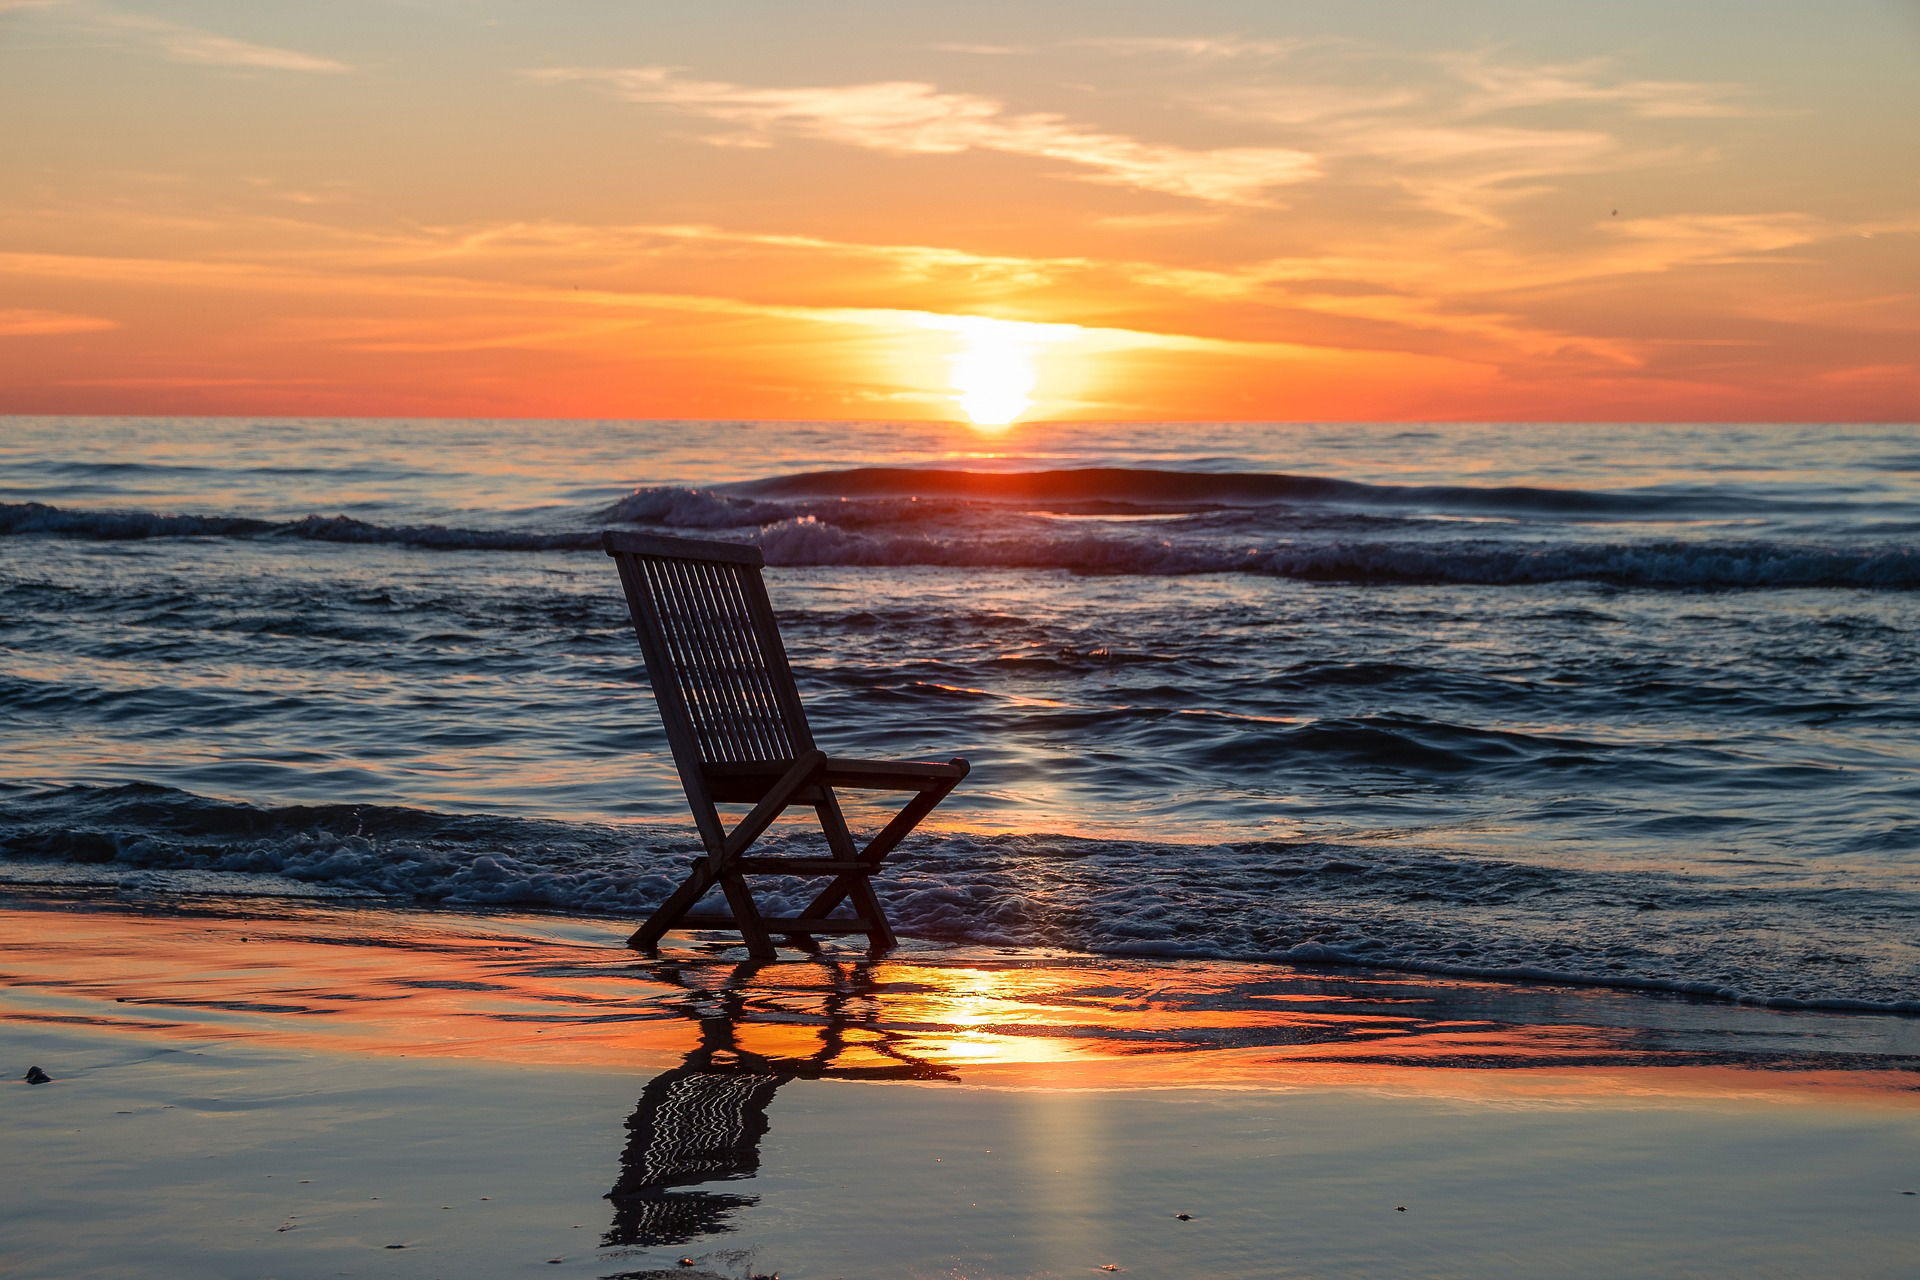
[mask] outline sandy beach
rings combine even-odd
[[[1068,1277],[1118,1269],[1141,1276],[1908,1276],[1920,1240],[1920,1025],[1902,1018],[1769,1010],[1640,994],[1233,963],[1146,961],[919,944],[871,966],[852,953],[744,967],[735,949],[683,937],[657,962],[621,950],[617,922],[517,915],[408,914],[272,899],[145,900],[127,892],[43,890],[4,908],[6,1125],[13,1184],[3,1221],[10,1276],[501,1276]]]

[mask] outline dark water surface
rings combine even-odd
[[[95,879],[213,892],[304,891],[633,913],[655,900],[692,844],[600,530],[616,526],[757,541],[821,741],[843,754],[970,758],[975,773],[882,886],[904,932],[926,937],[1156,954],[1340,959],[1471,972],[1557,975],[1757,998],[1920,1007],[1920,459],[1913,427],[1192,425],[1022,427],[1001,438],[930,426],[6,419],[0,428],[0,846],[8,879]]]

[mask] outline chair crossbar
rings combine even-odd
[[[796,876],[831,874],[871,874],[878,868],[857,859],[847,860],[812,858],[762,857],[742,857],[737,864],[743,872],[758,872]]]
[[[793,934],[866,934],[874,927],[871,921],[854,918],[802,917],[785,918],[759,917],[759,925],[770,932]],[[739,929],[740,923],[733,916],[690,914],[681,917],[680,926],[691,929]]]
[[[761,576],[762,555],[754,546],[609,531],[604,548],[616,562],[663,726],[706,856],[696,861],[685,880],[628,940],[636,950],[652,951],[673,928],[737,929],[753,959],[773,959],[773,933],[810,945],[813,934],[865,934],[875,950],[893,946],[894,936],[870,880],[882,861],[968,773],[967,761],[899,762],[829,757],[815,746]],[[814,809],[827,847],[826,857],[748,857],[747,852],[781,814],[794,806]],[[746,883],[749,873],[832,877],[798,917],[762,916]],[[863,845],[857,844],[840,809],[836,788],[911,793],[902,808]],[[731,914],[695,913],[696,905],[717,887]],[[751,806],[729,831],[717,811],[721,804]],[[843,902],[851,905],[852,917],[832,915]]]

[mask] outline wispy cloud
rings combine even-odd
[[[174,21],[75,0],[0,0],[0,10],[40,10],[66,25],[99,34],[115,42],[146,48],[176,62],[233,68],[341,75],[353,68],[335,59],[239,39]]]
[[[446,338],[410,341],[385,336],[399,332],[399,326],[376,320],[321,321],[306,333],[366,350],[464,350],[546,345],[563,339],[545,318],[552,315],[599,316],[603,321],[571,326],[574,334],[606,332],[653,313],[772,319],[892,331],[948,327],[965,315],[919,308],[816,305],[763,301],[737,296],[607,288],[571,289],[442,273],[349,273],[285,264],[0,251],[0,272],[26,278],[189,289],[280,297],[350,298],[362,302],[410,299],[454,303],[469,308],[487,304],[505,304],[497,318],[519,317],[521,330],[490,329],[488,320],[470,310],[458,324],[466,331]],[[1241,353],[1305,349],[1301,344],[1233,339],[1146,328],[1085,325],[1055,325],[1109,351],[1140,348]]]
[[[0,310],[0,338],[15,337],[62,335],[117,329],[119,325],[116,321],[100,317],[43,310],[12,308]]]
[[[1499,59],[1490,51],[1413,55],[1350,43],[1323,50],[1284,85],[1253,77],[1214,82],[1192,100],[1196,109],[1245,127],[1270,128],[1318,154],[1332,182],[1397,188],[1430,212],[1491,229],[1507,227],[1515,203],[1552,192],[1574,176],[1670,165],[1700,155],[1700,147],[1641,141],[1649,122],[1758,114],[1735,101],[1743,89],[1738,85],[1625,78],[1610,59],[1541,64]]]
[[[1082,180],[1172,195],[1228,209],[1270,207],[1279,188],[1326,181],[1397,190],[1431,213],[1488,228],[1507,226],[1511,205],[1556,189],[1564,178],[1678,162],[1699,150],[1629,141],[1629,122],[1751,115],[1738,85],[1631,78],[1608,59],[1531,64],[1486,50],[1413,55],[1347,41],[1262,39],[1224,35],[1102,38],[1069,42],[1115,56],[1159,58],[1206,80],[1184,97],[1174,79],[1171,102],[1271,140],[1214,147],[1158,143],[1054,113],[1014,110],[996,98],[911,79],[808,87],[767,87],[700,79],[670,67],[538,69],[523,73],[538,80],[592,84],[621,99],[728,126],[704,140],[715,145],[764,148],[794,137],[898,155],[943,155],[985,151],[1051,160]],[[1284,81],[1270,73],[1276,59],[1289,62]],[[1521,114],[1549,110],[1575,113],[1564,119]]]
[[[1263,79],[1236,83],[1216,83],[1194,105],[1206,115],[1248,125],[1283,128],[1402,115],[1413,116],[1433,111],[1430,96],[1406,85],[1369,86],[1305,81],[1278,83]]]
[[[164,55],[176,61],[217,66],[327,74],[348,73],[352,68],[336,60],[288,49],[254,43],[147,16],[116,12],[99,15],[101,25],[147,40]]]
[[[1742,94],[1742,86],[1723,83],[1618,79],[1613,59],[1598,58],[1563,64],[1519,65],[1496,62],[1486,51],[1438,55],[1434,60],[1472,90],[1461,106],[1468,114],[1482,114],[1528,107],[1571,104],[1612,104],[1645,118],[1715,118],[1756,114],[1753,108],[1731,100]]]
[[[940,42],[924,46],[932,51],[992,57],[1015,56],[1029,54],[1033,51],[1030,46],[999,44],[948,42]]]
[[[1627,149],[1613,134],[1600,130],[1515,128],[1496,126],[1435,126],[1384,124],[1350,131],[1344,141],[1347,153],[1363,160],[1387,163],[1384,180],[1407,191],[1423,208],[1495,230],[1507,226],[1506,206],[1556,190],[1556,179],[1642,166],[1650,157]]]
[[[309,206],[339,204],[353,199],[351,182],[341,179],[330,180],[311,187],[290,187],[274,177],[253,175],[241,179],[245,184],[267,198],[292,204]]]
[[[1073,41],[1077,46],[1120,55],[1169,56],[1206,61],[1218,61],[1253,58],[1270,60],[1286,58],[1321,41],[1304,38],[1288,39],[1253,38],[1237,35],[1176,37],[1095,37]]]
[[[1604,229],[1626,245],[1626,252],[1651,253],[1664,262],[1682,261],[1695,265],[1724,265],[1761,260],[1780,252],[1844,234],[1860,234],[1854,228],[1838,228],[1816,217],[1798,213],[1687,215],[1610,220]]]
[[[170,376],[132,376],[93,378],[63,379],[56,385],[73,387],[175,390],[180,389],[263,388],[314,385],[320,380],[246,377],[207,377],[174,375]]]
[[[413,317],[292,317],[280,322],[282,335],[297,342],[329,344],[356,351],[392,354],[415,354],[509,350],[579,348],[596,340],[641,329],[646,322],[638,317],[620,315],[556,323],[511,307],[502,313],[442,317],[426,332]]]
[[[684,78],[668,67],[622,69],[546,68],[524,73],[537,80],[596,84],[625,101],[658,106],[733,126],[735,131],[708,140],[727,145],[768,145],[775,136],[792,136],[902,155],[931,155],[986,151],[1047,159],[1075,167],[1081,179],[1221,204],[1254,205],[1265,203],[1270,189],[1314,178],[1319,170],[1315,156],[1293,147],[1235,147],[1196,149],[1147,142],[1073,122],[1060,114],[1011,111],[995,98],[945,91],[922,81],[888,81],[838,86],[766,88]]]
[[[197,311],[257,314],[247,338],[275,351],[427,360],[518,351],[535,360],[622,360],[665,339],[695,352],[768,342],[786,351],[813,342],[843,356],[969,315],[1071,325],[1085,351],[1178,353],[1248,362],[1303,360],[1315,368],[1455,369],[1514,388],[1564,380],[1655,400],[1678,379],[1710,398],[1747,379],[1829,373],[1868,400],[1897,393],[1914,336],[1914,299],[1877,279],[1809,292],[1804,271],[1748,277],[1748,288],[1724,294],[1727,272],[1773,272],[1776,263],[1829,262],[1855,244],[1920,230],[1912,219],[1860,224],[1786,213],[1598,220],[1579,246],[1541,254],[1505,236],[1461,235],[1438,226],[1386,236],[1369,227],[1294,255],[1203,266],[1101,255],[1046,257],[982,254],[936,244],[872,243],[691,224],[484,223],[458,227],[306,228],[300,246],[236,248],[230,225],[200,252],[161,257],[0,253],[0,271],[21,279],[174,294]],[[1650,323],[1643,299],[1654,289],[1673,324]],[[252,300],[208,305],[209,294]]]
[[[1883,231],[1906,233],[1908,223],[1848,224],[1788,212],[1763,215],[1601,219],[1581,247],[1538,254],[1517,243],[1463,239],[1440,228],[1388,237],[1362,232],[1313,252],[1209,267],[1107,255],[1038,257],[976,253],[934,244],[862,242],[691,224],[594,225],[562,222],[510,222],[355,233],[325,226],[275,222],[306,242],[300,250],[222,250],[212,240],[197,262],[0,254],[0,269],[27,276],[197,289],[353,298],[435,299],[471,307],[424,336],[391,319],[300,336],[368,351],[565,347],[633,324],[650,311],[878,325],[900,315],[974,311],[1007,319],[1101,324],[1160,344],[1189,339],[1439,356],[1499,367],[1548,359],[1630,368],[1659,344],[1582,329],[1556,298],[1614,293],[1638,278],[1787,260],[1782,256]],[[1911,300],[1873,303],[1871,314],[1827,316],[1820,323],[1911,332]]]

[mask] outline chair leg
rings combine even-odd
[[[786,933],[781,935],[786,945],[810,957],[818,958],[824,954],[824,949],[816,937],[809,933]]]
[[[732,910],[735,926],[741,933],[750,957],[756,960],[770,961],[776,959],[776,952],[743,876],[738,870],[721,873],[720,880],[722,889]]]
[[[661,939],[712,887],[714,879],[709,861],[704,859],[698,863],[685,881],[629,938],[627,945],[634,950],[648,952],[656,950]]]
[[[856,916],[869,922],[867,935],[870,950],[875,952],[893,949],[897,941],[867,875],[839,877],[851,881],[848,893]],[[815,807],[829,850],[835,858],[852,862],[861,856],[833,789],[822,786],[822,800]],[[816,913],[809,911],[807,915],[812,918]]]
[[[653,953],[666,932],[676,926],[716,883],[722,889],[751,960],[763,962],[778,958],[773,941],[744,876],[734,862],[767,824],[762,820],[736,848],[724,848],[698,863],[688,877],[628,940],[629,948]],[[834,858],[877,865],[955,788],[957,777],[917,793],[863,848],[857,849],[832,790],[823,786],[824,798],[814,806]],[[870,949],[877,952],[893,948],[898,942],[870,880],[870,873],[837,875],[800,915],[805,919],[823,919],[850,897],[857,918],[866,921]],[[818,951],[817,943],[811,934],[784,934],[798,949]],[[790,777],[797,784],[805,771],[796,766]],[[730,846],[741,832],[738,828],[721,843]],[[750,818],[759,816],[762,808],[778,810],[764,801]],[[817,761],[799,762],[817,768]]]
[[[867,933],[870,951],[878,952],[893,949],[898,943],[886,917],[884,910],[872,886],[871,876],[855,876],[848,892],[857,916],[869,921],[871,926]]]
[[[877,863],[889,853],[951,792],[959,779],[952,779],[916,795],[868,843],[857,855],[862,862]],[[856,882],[865,883],[864,876],[838,876],[809,904],[804,913],[808,917],[824,916],[855,890]]]

